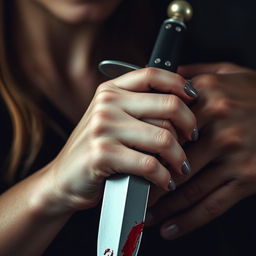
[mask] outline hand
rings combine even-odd
[[[185,147],[185,151],[191,164],[193,174],[188,177],[177,177],[176,182],[183,185],[176,191],[163,198],[151,209],[149,217],[151,223],[161,223],[161,235],[166,239],[175,239],[207,223],[221,215],[241,200],[256,193],[256,79],[256,72],[239,66],[227,63],[196,65],[180,67],[179,73],[185,77],[192,78],[193,85],[198,91],[200,96],[192,108],[198,121],[200,129],[200,140],[196,143],[190,143]]]
[[[127,74],[104,83],[99,86],[93,99],[87,111],[71,135],[67,143],[57,157],[51,164],[50,172],[53,185],[56,189],[54,197],[61,204],[73,210],[85,209],[95,206],[101,198],[105,179],[114,173],[125,173],[142,176],[166,191],[170,189],[171,174],[155,155],[158,154],[175,172],[181,174],[186,158],[184,151],[176,139],[175,133],[170,131],[177,130],[185,140],[191,140],[193,131],[196,127],[196,120],[192,112],[180,98],[186,101],[194,100],[184,90],[185,80],[180,75],[153,68],[145,68]],[[162,93],[151,93],[152,88]],[[148,122],[142,121],[147,118]],[[164,127],[167,123],[168,128]]]

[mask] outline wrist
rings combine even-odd
[[[76,212],[73,208],[69,207],[65,204],[64,197],[54,183],[50,171],[51,167],[51,163],[33,175],[33,179],[35,179],[33,183],[33,192],[30,197],[29,204],[31,211],[33,216],[50,217],[65,217],[70,216]]]

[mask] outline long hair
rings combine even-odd
[[[8,156],[6,156],[6,173],[5,178],[9,184],[14,183],[17,176],[17,171],[21,165],[24,170],[30,167],[38,153],[43,140],[44,132],[45,115],[36,101],[31,96],[29,92],[24,90],[24,87],[21,87],[20,82],[16,79],[12,61],[12,57],[9,53],[13,50],[10,47],[10,31],[12,28],[10,25],[11,21],[10,17],[11,1],[7,0],[1,0],[0,3],[0,96],[4,101],[9,111],[12,122],[12,142],[11,149]],[[121,35],[126,43],[126,45],[137,44],[137,50],[135,54],[143,53],[146,57],[151,48],[153,41],[148,39],[155,36],[158,24],[154,23],[155,19],[149,9],[145,10],[145,3],[149,3],[148,0],[124,0],[125,4],[121,4],[120,10],[108,23],[111,30],[108,35]],[[122,58],[124,52],[126,56],[132,56],[126,51],[119,51],[115,57]],[[100,52],[100,56],[96,56],[96,61],[109,56],[104,52]],[[146,16],[151,15],[150,19],[142,19],[141,15]],[[140,29],[145,30],[145,34],[141,33]],[[134,61],[128,58],[123,61]],[[129,31],[129,27],[134,29]],[[134,13],[138,13],[137,17]],[[109,44],[112,44],[111,39]]]
[[[24,169],[31,165],[39,150],[42,142],[43,134],[43,125],[41,112],[37,106],[28,95],[24,95],[24,93],[21,89],[18,82],[14,78],[9,57],[7,44],[8,40],[8,27],[9,21],[8,19],[6,1],[0,1],[0,79],[0,93],[9,111],[12,122],[13,132],[11,149],[6,161],[7,172],[5,177],[9,184],[15,180],[15,173],[24,156],[24,152],[28,152],[24,164]]]

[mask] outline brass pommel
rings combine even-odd
[[[176,19],[183,22],[186,22],[190,20],[193,14],[193,10],[190,4],[187,2],[183,0],[178,0],[170,3],[167,10],[168,17],[171,18]]]

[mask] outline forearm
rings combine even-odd
[[[8,255],[31,256],[41,255],[72,214],[71,211],[64,210],[55,205],[55,200],[50,197],[53,189],[47,173],[47,166],[44,169],[38,172],[16,185],[0,196],[0,249],[1,255],[10,256]]]

